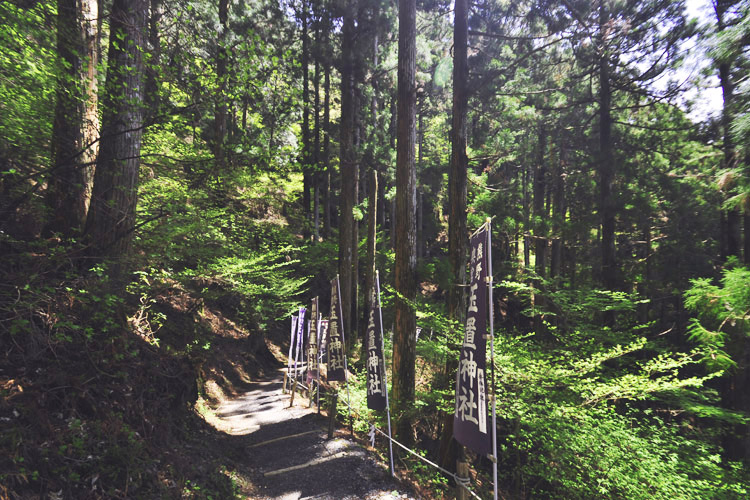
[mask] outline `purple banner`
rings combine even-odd
[[[342,311],[340,301],[340,289],[338,275],[331,283],[331,307],[329,325],[327,377],[328,381],[346,381],[345,365],[344,334],[342,327],[341,320]]]
[[[318,297],[312,298],[311,313],[307,354],[308,369],[307,372],[307,382],[310,383],[315,380],[318,380],[319,376],[318,342]]]
[[[367,408],[375,410],[385,410],[387,406],[387,389],[384,357],[383,352],[382,319],[380,305],[380,299],[379,280],[376,281],[371,292],[371,305],[366,336],[368,357],[366,365],[367,369]]]
[[[464,338],[460,354],[456,383],[456,393],[454,423],[454,436],[457,441],[480,454],[490,454],[492,445],[491,435],[488,431],[487,412],[486,355],[487,315],[487,249],[489,245],[489,233],[486,225],[471,237],[470,281],[468,310],[466,320]]]

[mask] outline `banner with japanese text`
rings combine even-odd
[[[328,353],[327,376],[327,381],[346,381],[345,365],[344,332],[343,333],[341,318],[342,312],[340,300],[340,288],[338,276],[331,283],[331,300],[327,349]]]
[[[320,325],[318,337],[319,351],[319,359],[324,359],[326,352],[327,347],[328,327],[329,321],[327,320],[320,321]]]
[[[295,346],[295,352],[294,356],[295,362],[294,366],[295,368],[295,377],[300,376],[299,370],[300,366],[299,362],[302,355],[304,355],[304,332],[305,318],[306,308],[302,307],[299,310],[297,326],[297,340]]]
[[[367,350],[368,356],[366,364],[367,370],[367,408],[374,410],[385,410],[387,405],[385,363],[383,352],[382,323],[380,305],[380,299],[379,280],[377,280],[371,291],[371,306],[366,334]]]
[[[486,258],[489,241],[488,227],[486,225],[472,236],[470,244],[471,252],[470,264],[469,297],[464,336],[460,354],[456,383],[456,393],[454,423],[454,437],[458,442],[480,454],[490,454],[492,447],[492,437],[489,432],[487,418],[486,336],[487,332],[487,275],[488,263]]]
[[[319,375],[318,342],[318,296],[312,299],[310,318],[309,339],[308,338],[307,358],[308,366],[307,375],[307,382],[310,383],[313,381],[318,379]]]

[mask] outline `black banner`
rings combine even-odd
[[[375,410],[385,410],[387,406],[385,363],[383,352],[382,322],[381,318],[379,280],[376,281],[371,292],[371,305],[366,336],[368,357],[366,362],[367,372],[367,408]]]
[[[307,379],[308,384],[313,381],[318,380],[319,376],[318,341],[318,297],[315,297],[312,301],[310,317],[310,323],[308,344],[307,353],[308,362]]]
[[[486,350],[487,319],[487,250],[489,242],[489,233],[486,225],[471,237],[471,248],[469,302],[466,320],[464,338],[460,354],[456,383],[456,394],[454,424],[454,436],[457,441],[480,454],[490,454],[492,445],[491,434],[488,429],[487,415]]]
[[[338,275],[331,283],[331,306],[329,323],[328,342],[327,349],[328,353],[327,376],[328,381],[346,381],[345,364],[344,333],[342,328],[341,319],[342,312],[340,301],[340,289]]]

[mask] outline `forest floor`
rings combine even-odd
[[[253,499],[299,500],[306,499],[376,499],[415,498],[406,487],[391,476],[387,465],[381,462],[361,444],[351,439],[346,431],[337,431],[331,440],[327,439],[327,418],[317,413],[315,406],[308,408],[309,400],[299,395],[295,398],[294,405],[290,407],[290,394],[282,393],[283,370],[273,376],[253,382],[249,391],[236,397],[226,399],[213,411],[205,412],[205,419],[219,431],[231,436],[232,447],[241,452],[234,454],[234,479],[242,494]]]

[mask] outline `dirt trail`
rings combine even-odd
[[[241,486],[246,498],[288,500],[317,499],[374,499],[417,498],[390,476],[387,464],[382,464],[361,445],[345,437],[343,432],[337,432],[333,439],[327,440],[327,421],[314,409],[307,409],[308,400],[297,395],[294,407],[289,408],[290,395],[282,393],[283,372],[279,372],[275,377],[253,383],[250,391],[219,406],[211,423],[220,430],[233,436],[233,440],[241,440],[239,460],[246,469],[242,474]]]

